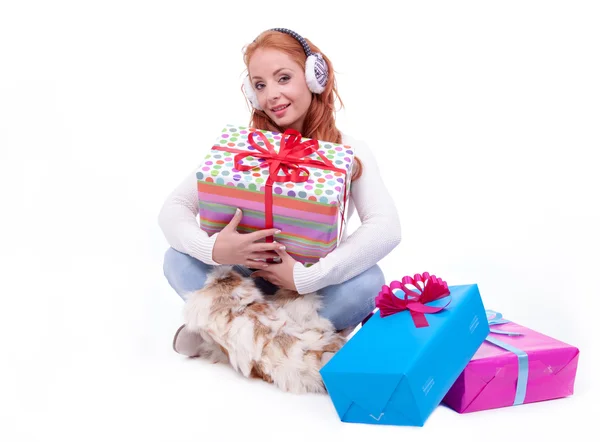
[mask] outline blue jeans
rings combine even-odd
[[[385,281],[380,267],[376,265],[340,285],[334,285],[323,288],[319,292],[323,299],[323,307],[319,312],[321,316],[329,319],[337,330],[342,330],[349,327],[355,327],[374,310],[374,300]],[[164,274],[171,287],[183,298],[184,294],[202,288],[212,267],[188,255],[171,248],[166,251],[164,258]],[[255,282],[265,295],[273,295],[278,287],[261,278],[255,278]],[[234,266],[234,270],[246,277],[254,271],[242,266]]]

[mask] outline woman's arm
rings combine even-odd
[[[294,267],[294,280],[298,293],[303,294],[312,292],[328,286],[342,283],[363,272],[377,263],[394,249],[401,242],[401,228],[399,218],[395,204],[381,177],[376,158],[365,143],[353,140],[352,146],[356,156],[360,158],[363,165],[362,176],[352,184],[351,196],[361,222],[360,227],[354,232],[332,252],[310,267],[305,267],[300,263],[296,263]]]
[[[209,265],[218,265],[212,258],[213,249],[218,233],[210,236],[200,228],[197,220],[198,210],[198,198],[196,170],[194,170],[172,191],[165,201],[160,211],[158,218],[159,225],[169,245],[180,252],[185,253]]]

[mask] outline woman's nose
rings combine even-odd
[[[268,100],[273,101],[279,98],[280,94],[280,92],[278,88],[276,87],[270,87],[267,94]]]

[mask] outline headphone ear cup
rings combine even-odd
[[[262,110],[262,109],[259,104],[256,94],[248,76],[246,76],[244,80],[243,87],[246,97],[251,104],[253,108],[257,109],[258,110]]]
[[[316,94],[321,94],[325,89],[328,79],[328,67],[322,55],[318,53],[313,53],[306,59],[305,75],[307,84],[310,91]]]

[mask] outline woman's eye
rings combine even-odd
[[[291,78],[289,76],[285,75],[281,77],[280,78],[280,82],[283,81],[287,81]]]
[[[258,90],[263,89],[261,88],[265,86],[261,83],[257,83],[256,85],[255,83],[255,89]]]

